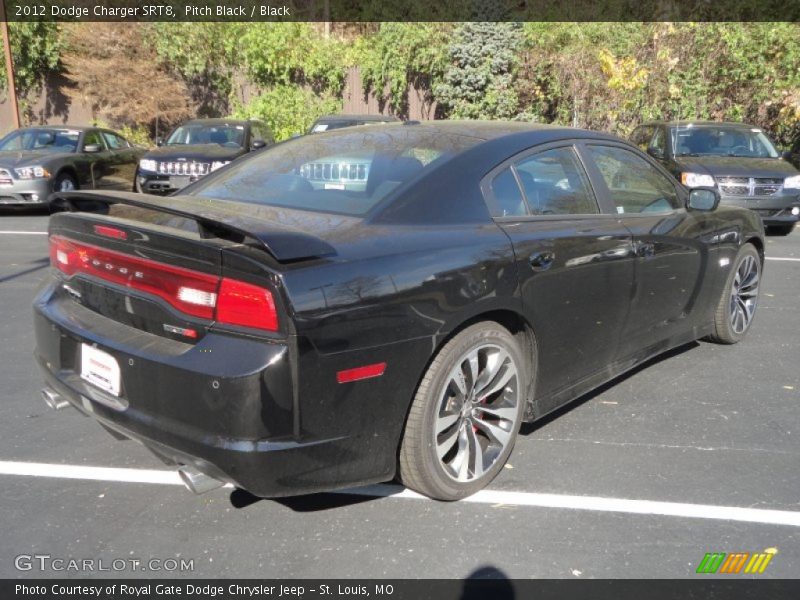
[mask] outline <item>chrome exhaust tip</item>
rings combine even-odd
[[[178,473],[186,488],[196,494],[202,494],[213,490],[223,486],[224,482],[215,479],[190,467],[183,466],[178,469]]]
[[[70,403],[62,398],[59,394],[50,388],[44,388],[41,392],[42,398],[49,408],[55,410],[59,410],[68,406]]]

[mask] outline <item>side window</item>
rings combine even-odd
[[[492,179],[490,186],[494,202],[492,203],[491,210],[492,216],[496,217],[513,216],[523,216],[528,214],[526,205],[519,187],[512,171],[511,167],[507,167]]]
[[[545,151],[522,160],[515,165],[516,170],[532,213],[536,215],[561,214],[598,214],[599,210],[584,170],[572,147],[564,147]]]
[[[105,150],[105,146],[99,131],[93,130],[86,133],[84,137],[83,146],[84,148],[89,145],[95,144],[100,146],[101,150]]]
[[[650,146],[660,151],[662,157],[666,155],[666,137],[662,128],[658,128],[655,135]],[[643,150],[645,151],[649,148],[645,148]]]
[[[259,123],[257,124],[259,135],[259,139],[263,139],[267,144],[271,144],[275,141],[271,131],[267,125],[263,123]]]
[[[274,139],[269,129],[265,124],[258,122],[251,122],[250,129],[250,143],[257,140],[263,140],[268,145],[274,143]]]
[[[109,149],[114,150],[130,147],[127,141],[113,133],[105,131],[102,134],[106,142]]]
[[[607,186],[618,214],[649,212],[661,212],[676,209],[681,205],[675,187],[670,180],[643,158],[626,149],[608,146],[590,145],[589,150]]]
[[[649,147],[653,132],[653,128],[649,126],[641,126],[634,130],[630,140],[643,151],[646,151]]]

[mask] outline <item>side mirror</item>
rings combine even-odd
[[[251,149],[254,150],[266,147],[266,142],[262,139],[256,139],[251,142]]]
[[[785,151],[781,153],[781,158],[788,161],[792,159],[793,155],[794,154],[790,151]]]
[[[719,193],[714,188],[692,188],[687,201],[687,208],[693,210],[709,212],[716,209],[719,203],[720,199]]]
[[[156,137],[155,141],[156,145],[156,146],[160,147],[164,145],[164,139],[161,137]]]
[[[650,147],[647,149],[647,153],[654,158],[658,160],[664,160],[665,157],[663,149],[655,147]]]
[[[97,153],[101,151],[101,146],[98,144],[87,144],[86,146],[85,144],[83,151],[86,153]]]

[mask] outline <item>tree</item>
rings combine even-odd
[[[407,116],[408,108],[408,89],[410,84],[430,92],[443,82],[444,73],[447,67],[449,34],[452,28],[451,24],[435,23],[382,23],[377,34],[362,39],[359,50],[360,58],[361,76],[367,90],[372,89],[381,100],[389,105],[396,114]]]
[[[450,65],[444,75],[444,82],[435,89],[436,99],[447,109],[452,117],[474,119],[494,119],[512,118],[517,115],[519,108],[517,93],[514,85],[518,64],[518,55],[524,41],[522,26],[517,23],[467,22],[458,26],[454,32],[454,38],[449,50]]]
[[[60,27],[58,23],[36,21],[32,22],[9,22],[9,34],[15,77],[16,89],[22,112],[27,112],[27,98],[39,90],[47,73],[59,70],[61,53],[64,45]],[[7,81],[4,61],[0,60],[0,81],[3,87],[7,87]]]
[[[79,23],[68,30],[68,50],[63,57],[67,78],[72,85],[63,89],[64,94],[91,107],[95,118],[109,121],[117,125],[148,126],[157,120],[161,124],[172,124],[195,114],[186,85],[182,80],[166,72],[154,53],[144,43],[144,34],[148,24],[112,23],[92,23],[91,28]]]

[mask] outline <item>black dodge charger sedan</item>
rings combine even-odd
[[[770,232],[787,236],[800,218],[800,172],[780,153],[761,129],[741,123],[697,121],[646,122],[633,132],[632,141],[659,161],[677,178],[688,187],[717,187],[723,203],[752,209],[760,216]]]
[[[655,355],[698,338],[734,344],[748,332],[757,306],[764,245],[762,224],[753,211],[721,206],[715,189],[686,190],[650,157],[615,137],[589,131],[515,123],[437,122],[360,127],[295,139],[241,159],[186,188],[183,195],[157,199],[130,193],[69,192],[53,197],[66,210],[53,216],[48,230],[53,272],[33,302],[37,360],[47,381],[43,396],[51,407],[72,406],[93,417],[116,436],[137,439],[178,470],[189,488],[199,493],[227,482],[261,496],[291,495],[389,480],[396,476],[409,487],[440,500],[465,497],[489,483],[509,457],[521,422],[537,419]],[[362,172],[363,186],[343,185]]]

